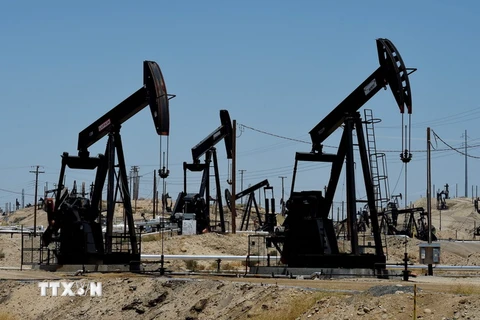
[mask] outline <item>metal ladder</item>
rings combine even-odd
[[[390,198],[387,170],[386,153],[378,153],[376,147],[374,124],[379,122],[382,120],[373,118],[373,111],[370,109],[364,109],[366,134],[370,167],[373,185],[374,187],[374,193],[377,212],[382,212],[383,208],[385,208]]]

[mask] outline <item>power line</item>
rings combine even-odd
[[[449,149],[453,150],[462,155],[472,158],[476,159],[480,159],[480,157],[479,156],[475,156],[469,155],[465,152],[460,151],[459,148],[455,148],[450,145],[447,143],[439,136],[432,130],[433,134],[434,134],[435,138],[437,138],[448,147],[449,147]]]
[[[0,191],[6,192],[9,193],[22,195],[22,192],[18,192],[14,191],[1,188],[0,187]],[[34,196],[34,194],[26,194],[25,192],[25,195],[32,196]]]
[[[310,144],[312,143],[304,140],[303,140],[287,137],[276,134],[271,133],[258,129],[242,124],[239,124],[240,126],[257,132],[268,135],[278,138],[293,141],[301,143]]]
[[[239,125],[251,130],[254,131],[267,135],[282,139],[301,143],[310,144],[312,143],[310,142],[299,139],[283,136],[258,129],[243,124],[239,124]],[[449,148],[441,149],[435,149],[431,151],[444,151],[453,150],[459,152],[458,150],[458,149],[451,146],[446,143],[443,140],[439,139],[446,144]],[[400,153],[403,151],[401,150],[391,150],[393,149],[385,150],[379,149],[378,152],[389,153]],[[412,150],[411,152],[425,153],[427,152],[426,148],[425,150]],[[475,148],[480,147],[480,144],[475,144],[477,145],[468,146],[468,148]],[[325,145],[323,147],[338,148],[337,146]],[[470,156],[470,157],[479,158],[479,157]]]

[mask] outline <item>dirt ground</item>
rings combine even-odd
[[[214,261],[201,261],[197,263],[181,260],[168,261],[166,266],[169,271],[184,271],[194,269],[199,272],[212,272],[208,275],[188,274],[178,276],[140,275],[125,273],[90,273],[75,276],[73,272],[69,273],[28,270],[20,271],[10,268],[19,268],[21,247],[19,234],[0,234],[0,319],[128,319],[135,317],[142,319],[379,319],[413,319],[415,306],[417,319],[480,319],[480,281],[477,274],[460,271],[447,273],[435,271],[434,276],[426,276],[422,270],[412,270],[417,275],[404,282],[397,275],[386,279],[366,278],[338,279],[296,279],[243,277],[244,264],[240,261],[222,262],[222,274],[237,271],[238,275],[230,277],[215,275],[216,265]],[[441,231],[440,226],[440,211],[433,209],[432,220],[441,241],[441,265],[480,265],[480,242],[473,242],[473,231],[476,225],[480,225],[479,214],[474,211],[471,199],[460,198],[447,200],[450,209],[441,212]],[[247,234],[224,234],[209,233],[195,236],[166,236],[163,240],[163,254],[206,255],[247,255],[249,245]],[[77,284],[100,280],[103,290],[101,297],[79,296],[41,297],[38,285],[41,280],[63,279]],[[386,248],[389,263],[401,263],[406,251],[411,263],[418,264],[419,240],[389,235]],[[158,236],[144,236],[142,243],[142,254],[160,254],[162,250],[162,238]],[[18,212],[8,218],[11,224],[32,223],[32,209],[28,212]],[[148,213],[149,202],[138,204],[140,210]],[[43,218],[39,210],[36,224],[41,224]],[[426,206],[424,198],[416,206]],[[159,264],[146,266],[154,270]]]
[[[130,319],[134,317],[142,319],[321,319],[412,319],[415,310],[418,319],[478,319],[480,314],[480,284],[477,279],[440,279],[436,277],[419,277],[407,282],[395,280],[353,279],[349,281],[333,280],[310,280],[190,277],[160,277],[110,274],[106,275],[93,274],[86,277],[59,277],[68,281],[102,281],[102,296],[40,296],[39,280],[0,280],[0,319]],[[0,276],[7,278],[8,271],[4,271]]]

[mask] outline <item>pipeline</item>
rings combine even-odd
[[[243,256],[223,255],[163,255],[165,260],[219,260],[217,259],[224,260],[233,261],[237,260],[243,261],[247,260],[248,257],[250,261],[259,261],[268,259],[268,256]],[[141,260],[149,260],[153,259],[156,260],[161,259],[162,255],[146,254],[141,254]],[[276,256],[270,256],[270,259],[275,259]]]
[[[280,257],[274,256],[252,256],[216,255],[165,255],[162,257],[166,260],[215,260],[238,261],[246,261],[247,259],[251,261],[259,261],[266,260],[269,258],[274,261]],[[458,266],[452,265],[434,265],[433,268],[435,270],[458,271],[480,271],[480,266],[472,266],[462,265]],[[150,260],[157,260],[161,259],[162,255],[146,254],[141,254],[141,261]],[[403,270],[405,266],[394,264],[387,264],[385,269],[392,270]],[[409,265],[407,269],[427,269],[429,265],[419,264],[417,265]]]

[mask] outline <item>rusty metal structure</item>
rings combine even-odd
[[[169,101],[174,95],[167,94],[164,78],[157,63],[153,61],[143,61],[143,86],[123,101],[80,132],[78,138],[78,156],[73,156],[63,152],[60,174],[55,194],[55,199],[47,203],[48,227],[42,236],[43,247],[56,243],[54,252],[59,265],[80,264],[117,264],[130,265],[132,270],[138,269],[140,260],[140,237],[136,234],[123,147],[120,132],[122,124],[149,105],[157,134],[168,139],[170,126],[169,113]],[[67,167],[71,169],[96,170],[95,181],[89,198],[84,193],[78,194],[75,186],[70,192],[64,185],[64,175]],[[118,193],[121,196],[124,208],[124,232],[115,232],[113,226],[115,206]],[[88,148],[107,135],[108,140],[104,154],[91,158]],[[102,216],[101,203],[105,181],[107,185],[106,192],[107,207],[106,216]],[[168,175],[168,168],[164,166],[162,172],[164,176]]]
[[[267,245],[276,247],[280,253],[282,262],[292,268],[361,268],[378,270],[383,268],[386,258],[383,248],[373,184],[370,170],[362,120],[358,110],[383,88],[389,86],[398,105],[403,120],[403,116],[406,110],[410,118],[412,111],[412,103],[409,79],[409,74],[415,70],[406,67],[397,49],[390,40],[382,38],[376,40],[378,57],[380,66],[334,109],[310,131],[312,149],[310,153],[296,152],[290,197],[288,201],[286,218],[281,228],[267,238]],[[347,223],[351,252],[341,252],[336,238],[333,221],[329,215],[344,162],[346,169]],[[331,163],[331,171],[325,194],[321,190],[295,191],[295,179],[298,165],[300,161]],[[372,249],[373,253],[365,253],[367,248],[359,245],[357,225],[357,206],[358,202],[366,202],[369,210],[368,214],[374,243],[367,246]],[[354,155],[354,144],[358,145],[367,201],[356,199],[356,189]],[[343,134],[336,154],[323,152],[323,142],[342,126]],[[407,162],[412,158],[409,148],[409,130],[404,137],[402,124],[402,152],[400,156],[402,161]],[[356,133],[356,143],[354,143],[354,133]]]
[[[220,220],[218,224],[221,232],[225,232],[226,230],[223,207],[217,156],[215,145],[224,139],[227,158],[232,160],[232,122],[229,114],[227,110],[220,110],[220,115],[221,125],[195,146],[191,149],[193,162],[191,163],[183,162],[184,178],[184,190],[180,192],[175,203],[171,218],[172,221],[178,224],[181,229],[182,221],[186,214],[195,216],[197,233],[212,231],[210,216],[210,184],[211,166],[213,161],[213,166],[215,179],[216,199],[218,206]],[[196,172],[202,172],[202,177],[200,187],[198,193],[187,193],[187,171]],[[205,155],[203,164],[199,159]]]

